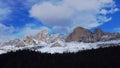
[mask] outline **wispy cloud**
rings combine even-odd
[[[2,34],[6,35],[7,34],[11,34],[15,31],[14,27],[10,26],[7,26],[1,23],[0,24],[0,36]]]
[[[1,1],[0,2],[0,21],[6,19],[9,14],[11,13],[11,9],[10,9],[9,5],[8,5],[5,3]]]
[[[19,29],[15,28],[12,26],[7,26],[1,23],[0,24],[0,42],[3,42],[11,40],[17,38],[22,39],[26,36],[30,35],[33,36],[37,34],[39,32],[40,32],[41,29],[45,29],[50,30],[46,27],[42,27],[44,26],[39,27],[35,24],[26,24],[25,27]]]
[[[112,29],[116,32],[120,32],[120,27],[116,28]]]
[[[87,28],[91,28],[96,27],[103,24],[104,23],[109,21],[113,18],[106,15],[111,14],[119,10],[117,9],[114,1],[112,0],[90,0],[92,1],[86,0],[64,0],[56,2],[52,3],[54,2],[45,1],[42,3],[40,3],[33,5],[30,11],[30,16],[40,20],[43,24],[47,26],[52,27],[53,30],[58,31],[63,31],[67,32],[67,31],[71,30],[77,26],[81,26]],[[64,31],[63,29],[64,27]]]
[[[23,37],[29,35],[33,36],[37,34],[39,32],[40,32],[41,29],[46,29],[50,30],[46,27],[42,27],[44,26],[39,27],[35,24],[26,24],[25,27],[20,30],[16,35],[21,37],[22,36]]]
[[[9,41],[7,40],[14,39],[16,37],[13,35],[14,31],[16,31],[14,27],[10,26],[7,26],[1,23],[0,24],[0,42]]]
[[[91,28],[96,27],[105,23],[106,22],[110,21],[113,18],[108,14],[112,14],[119,10],[116,6],[115,2],[112,0],[90,0],[92,1],[86,0],[27,0],[23,1],[19,0],[13,1],[15,0],[0,0],[0,41],[1,41],[7,40],[19,37],[22,37],[26,35],[35,35],[40,29],[44,28],[49,29],[49,28],[54,32],[59,32],[65,34],[63,33],[69,32],[74,28],[77,26],[81,26],[87,28]],[[28,12],[30,12],[30,16],[37,19],[41,21],[44,26],[39,27],[37,26],[39,25],[34,25],[34,23],[32,24],[28,24],[29,22],[27,21],[32,19],[30,18],[28,18],[24,23],[24,25],[22,21],[19,20],[23,20],[26,19],[20,16],[23,14],[26,14],[21,12],[23,11]],[[17,25],[19,21],[20,22],[23,24],[23,27],[19,27],[21,28],[19,29],[16,28],[20,25]],[[12,26],[7,26],[3,24],[5,23],[4,22],[9,24],[7,25],[16,25],[16,27]],[[9,18],[10,21],[11,19],[16,20],[13,22],[6,22]],[[19,17],[17,18],[13,18],[11,17]],[[34,27],[38,27],[39,28],[32,28]],[[20,10],[16,10],[19,9],[21,9],[21,11]],[[16,14],[14,13],[18,13],[18,15]],[[3,20],[4,20],[6,21],[2,21]],[[16,32],[18,33],[13,33]],[[19,14],[20,12],[21,14]],[[26,15],[28,15],[27,13]],[[28,10],[29,9],[31,10]],[[10,15],[12,16],[9,16]]]

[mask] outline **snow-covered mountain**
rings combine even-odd
[[[55,41],[57,42],[51,43],[49,44],[45,42],[41,42],[40,44],[36,45],[30,45],[22,47],[18,47],[10,45],[8,46],[1,46],[0,49],[0,54],[6,53],[12,51],[20,50],[27,49],[33,50],[38,52],[47,53],[52,53],[50,54],[57,53],[63,53],[72,52],[76,52],[84,50],[95,49],[102,47],[102,48],[106,47],[115,46],[120,46],[120,40],[114,40],[103,42],[90,43],[78,42],[66,42],[58,40],[59,41]]]
[[[44,53],[57,53],[72,52],[76,52],[84,50],[92,49],[96,49],[100,47],[103,47],[118,46],[120,45],[120,39],[119,37],[120,35],[115,33],[116,34],[110,33],[106,33],[100,30],[95,30],[95,33],[93,34],[88,30],[84,28],[79,27],[75,29],[71,34],[66,37],[67,36],[63,36],[59,34],[54,34],[50,35],[48,31],[44,29],[42,30],[34,36],[26,36],[26,37],[22,39],[24,40],[17,39],[11,40],[0,45],[0,54],[6,53],[12,51],[27,49],[28,49]],[[100,37],[104,37],[105,35],[105,39],[104,39]],[[95,42],[91,42],[92,39]],[[79,40],[84,40],[82,41]],[[98,41],[99,40],[101,41]],[[67,42],[68,41],[70,42]],[[85,41],[87,42],[84,42]]]

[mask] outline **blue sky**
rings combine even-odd
[[[72,30],[73,29],[78,26],[81,26],[85,28],[92,29],[96,28],[100,28],[105,31],[110,32],[120,32],[120,10],[120,0],[90,0],[92,1],[86,0],[46,0],[25,0],[27,1],[21,0],[0,0],[0,41],[16,38],[20,38],[25,36],[28,35],[34,35],[42,29],[44,28],[48,29],[51,33],[58,33],[65,34],[71,32]]]
[[[100,28],[104,30],[104,31],[111,32],[120,32],[120,11],[117,11],[117,12],[111,15],[112,16],[112,20],[111,20],[104,24],[98,27]],[[118,8],[120,9],[120,0],[115,0],[117,7]]]

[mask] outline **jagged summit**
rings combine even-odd
[[[101,28],[96,28],[93,33],[97,33],[104,34],[105,32],[100,29]]]
[[[41,31],[39,32],[34,36],[26,36],[22,39],[24,40],[17,39],[11,40],[2,44],[2,46],[6,46],[10,45],[15,46],[21,44],[21,46],[26,45],[38,45],[44,42],[44,43],[48,44],[53,43],[57,43],[55,42],[59,40],[64,41],[64,39],[62,35],[60,34],[50,34],[48,30],[44,29],[41,29],[43,30],[39,30]]]
[[[90,30],[86,29],[82,27],[77,27],[72,31],[74,32],[70,33],[66,40],[66,42],[75,41],[81,42],[82,41],[86,41],[83,39],[88,39],[89,37],[91,34]],[[90,40],[88,40],[88,41],[89,41]]]
[[[63,36],[60,34],[50,34],[48,30],[46,29],[39,30],[41,31],[34,36],[27,36],[23,38],[23,40],[18,39],[12,40],[11,40],[8,42],[3,43],[2,46],[13,45],[18,46],[22,45],[20,46],[31,45],[38,45],[43,42],[47,44],[53,43],[57,43],[58,44],[56,41],[60,40],[61,41],[70,42],[74,41],[81,42],[88,42],[86,43],[92,42],[107,41],[111,40],[120,39],[120,33],[111,33],[105,32],[98,28],[96,28],[92,33],[90,30],[79,26],[80,27],[76,27],[70,34],[67,35],[69,36]]]
[[[8,42],[3,43],[0,47],[0,54],[9,52],[10,51],[15,51],[21,49],[28,49],[37,51],[45,53],[45,52],[50,53],[55,53],[72,52],[78,52],[79,50],[94,49],[99,48],[100,46],[104,47],[108,47],[112,45],[113,46],[120,45],[120,33],[111,33],[105,32],[100,29],[96,29],[92,32],[88,29],[81,27],[77,27],[69,34],[67,35],[69,36],[63,36],[60,34],[51,34],[46,30],[44,29],[42,30],[34,36],[27,36],[23,38],[23,40],[18,39],[12,40],[11,40]]]
[[[74,32],[72,32],[67,36],[66,41],[67,42],[75,41],[80,42],[92,42],[105,41],[116,39],[120,39],[120,33],[109,33],[105,32],[98,28],[97,28],[92,32],[89,30],[85,28],[78,26],[80,27],[76,27],[73,31]]]

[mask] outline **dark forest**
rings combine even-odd
[[[16,52],[8,52],[10,53],[0,55],[0,68],[120,68],[120,47],[110,47],[108,48],[100,48],[95,50],[93,49],[94,50],[89,50],[83,51],[76,53],[72,53],[56,54],[41,53],[37,52],[28,50],[20,50]]]

